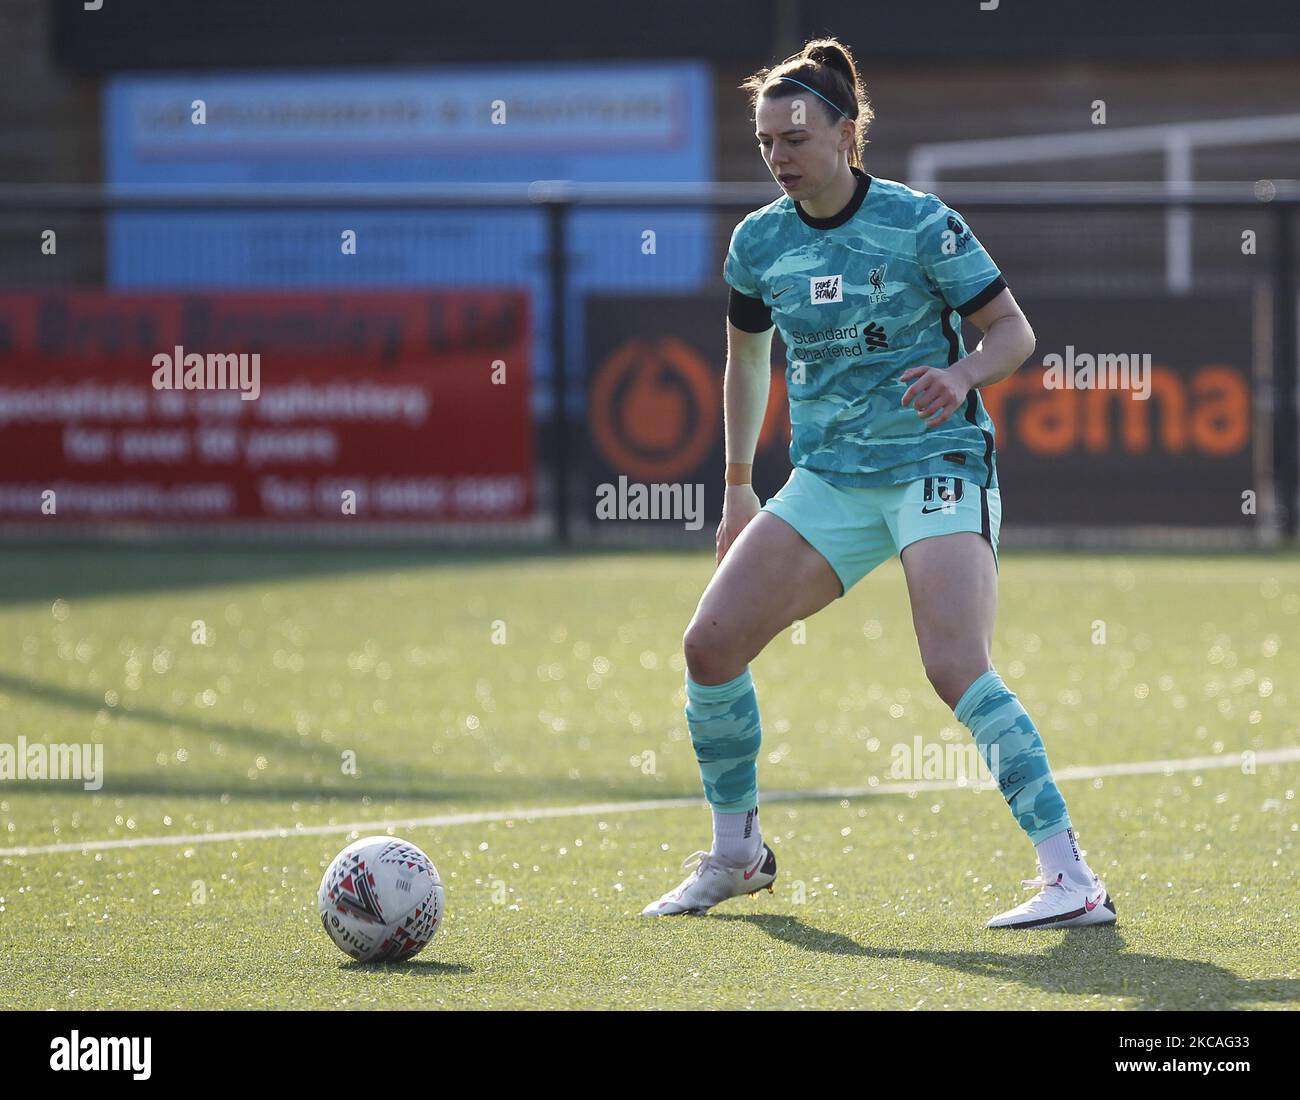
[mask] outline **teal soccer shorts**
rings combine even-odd
[[[899,485],[874,487],[836,487],[803,467],[795,467],[788,481],[762,508],[787,522],[829,562],[841,581],[843,594],[876,567],[911,544],[929,537],[958,532],[977,532],[990,543],[996,564],[1001,515],[1000,490],[950,476],[934,476]]]

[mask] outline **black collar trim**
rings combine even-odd
[[[794,201],[794,207],[800,219],[811,228],[822,230],[834,229],[846,223],[855,215],[862,205],[867,195],[873,177],[851,165],[850,170],[857,179],[857,188],[848,203],[838,214],[825,218],[819,218],[809,215],[798,201]]]

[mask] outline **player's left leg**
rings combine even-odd
[[[1014,817],[1036,847],[1040,875],[1023,883],[1041,887],[1032,900],[990,920],[988,927],[1063,927],[1114,921],[1115,909],[1099,878],[1093,874],[1079,854],[1065,802],[1053,778],[1041,736],[1030,716],[993,668],[990,654],[997,599],[997,567],[992,542],[975,530],[957,530],[911,541],[901,551],[921,657],[931,684],[973,736]],[[961,520],[953,517],[948,526],[960,526]],[[990,527],[986,507],[983,528]]]

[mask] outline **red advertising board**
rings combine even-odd
[[[519,518],[531,514],[535,498],[527,294],[510,291],[372,293],[0,294],[0,521],[51,522],[275,520],[452,521]]]

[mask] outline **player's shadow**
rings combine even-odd
[[[1096,995],[1137,999],[1134,1008],[1223,1010],[1261,1003],[1293,1003],[1300,998],[1300,981],[1293,979],[1243,979],[1215,963],[1138,953],[1125,953],[1125,942],[1117,926],[1033,932],[1034,936],[1055,937],[1056,942],[1043,954],[1004,953],[996,950],[940,950],[865,946],[847,935],[815,928],[794,917],[779,914],[715,915],[710,919],[741,921],[757,926],[771,936],[800,949],[834,956],[923,962],[977,976],[1077,997]],[[995,944],[998,938],[1027,934],[989,928],[983,932]]]

